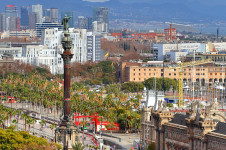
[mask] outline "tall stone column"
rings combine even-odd
[[[74,146],[79,139],[78,136],[78,130],[74,123],[72,122],[71,117],[71,98],[70,89],[71,75],[70,77],[71,71],[71,60],[73,56],[73,54],[71,54],[72,42],[72,40],[68,31],[68,22],[70,18],[69,18],[65,16],[63,20],[64,30],[64,36],[62,40],[62,45],[64,50],[63,54],[61,54],[64,64],[64,90],[63,109],[63,117],[61,118],[61,122],[58,128],[56,128],[55,133],[55,141],[63,146],[63,150],[71,150],[73,144]]]

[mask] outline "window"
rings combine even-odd
[[[146,71],[146,69],[143,70]]]
[[[139,79],[140,81],[140,78]]]
[[[161,72],[163,72],[163,69],[161,69]]]
[[[209,74],[212,75],[212,73]]]
[[[176,71],[176,69],[173,70]]]
[[[136,70],[134,69],[133,69],[134,71]]]
[[[171,76],[171,73],[169,73],[169,76]]]
[[[135,72],[134,75],[135,77]]]
[[[176,76],[176,73],[174,73],[174,76]]]
[[[149,76],[151,76],[151,73],[149,73]]]
[[[151,71],[151,69],[148,70]]]
[[[188,70],[191,71],[191,69]]]
[[[217,73],[214,74],[217,75]]]
[[[163,73],[161,73],[161,76],[163,76]]]
[[[186,73],[183,74],[186,75]]]
[[[186,69],[183,70],[186,71]]]
[[[140,69],[139,70],[140,72]]]
[[[146,73],[144,73],[144,76],[146,76]]]
[[[156,69],[153,70],[156,71]]]
[[[139,75],[140,77],[140,72]]]
[[[222,75],[222,73],[219,74]]]
[[[134,80],[135,82],[135,77]]]

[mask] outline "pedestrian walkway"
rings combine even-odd
[[[132,146],[133,148],[133,141],[139,139],[140,139],[140,135],[139,135],[136,133],[128,133],[130,134],[121,133],[123,134],[119,133],[114,133],[111,135],[115,137],[111,137],[103,135],[102,134],[103,139],[105,139],[110,140],[119,145],[127,149],[131,149]],[[112,134],[107,134],[110,135]],[[116,137],[118,138],[113,138]]]

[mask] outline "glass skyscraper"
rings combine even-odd
[[[93,8],[93,21],[97,21],[97,24],[101,25],[102,24],[106,24],[104,25],[108,28],[104,30],[108,31],[109,29],[109,8],[103,7],[95,7],[97,8]]]
[[[29,17],[28,8],[23,6],[22,8],[21,6],[21,26],[29,26]]]

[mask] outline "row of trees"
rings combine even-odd
[[[1,134],[0,143],[0,149],[30,149],[35,147],[37,149],[59,149],[62,147],[57,144],[52,144],[48,143],[46,139],[36,137],[29,134],[30,132],[31,125],[33,124],[33,133],[35,133],[34,130],[34,125],[36,122],[36,120],[32,118],[25,113],[24,112],[23,114],[21,110],[15,110],[12,108],[8,108],[1,105],[0,106],[0,136]],[[24,128],[23,128],[24,131],[19,131],[14,131],[14,129],[18,128],[19,121],[19,117],[23,119]],[[46,121],[42,120],[41,119],[40,125],[43,127]],[[54,125],[53,124],[51,127],[52,131],[54,127]],[[28,126],[28,132],[23,132],[27,130],[27,125]],[[43,138],[44,136],[44,129],[43,131]],[[14,120],[11,119],[13,118]],[[7,130],[2,130],[5,129]]]
[[[178,89],[178,82],[176,80],[168,78],[155,78],[153,77],[146,80],[142,83],[137,82],[133,82],[123,83],[121,88],[124,92],[129,93],[133,93],[141,91],[143,91],[144,87],[147,87],[145,88],[155,90],[162,91],[168,91],[172,89],[173,91],[177,91]]]
[[[5,150],[17,150],[21,149],[26,150],[26,149],[47,150],[55,150],[63,148],[59,145],[55,143],[50,143],[45,139],[41,138],[31,135],[27,132],[23,131],[14,131],[9,128],[10,129],[5,130],[0,128],[0,136],[1,134],[0,143],[0,149]]]
[[[115,69],[114,64],[110,61],[101,61],[103,62],[95,63],[89,62],[84,64],[78,63],[73,63],[72,66],[72,77],[79,77],[83,79],[85,79],[85,83],[92,85],[99,84],[111,84],[116,82]]]
[[[140,117],[139,105],[141,96],[139,94],[137,97],[129,99],[127,95],[120,92],[120,85],[109,85],[104,88],[101,88],[99,93],[89,90],[89,87],[85,87],[82,83],[78,83],[74,82],[71,87],[72,113],[78,112],[78,113],[86,115],[92,115],[95,111],[99,116],[103,116],[104,121],[114,122],[118,122],[122,124],[121,129],[125,129],[128,130],[134,128],[138,129],[140,125],[136,125]],[[11,96],[16,98],[17,103],[11,103],[11,106],[14,105],[17,107],[18,102],[23,104],[28,103],[32,105],[29,109],[38,111],[42,114],[44,111],[47,116],[51,113],[53,113],[55,118],[59,115],[60,110],[62,109],[63,91],[62,87],[59,86],[59,82],[55,81],[49,81],[46,76],[44,76],[39,72],[35,72],[24,75],[20,74],[14,74],[10,75],[1,82],[1,86],[2,90],[6,93],[6,97]],[[106,67],[104,71],[108,72],[109,68]],[[107,93],[103,94],[105,90]],[[3,98],[0,99],[3,100]]]

